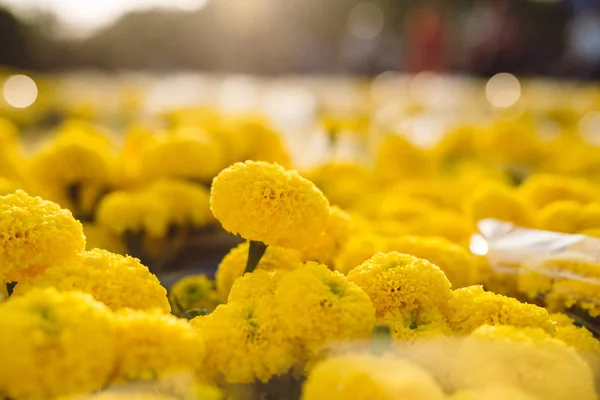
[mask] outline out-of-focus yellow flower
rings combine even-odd
[[[477,137],[480,132],[477,127],[470,125],[461,125],[448,131],[436,145],[433,149],[433,152],[436,157],[447,163],[462,159],[476,156],[478,148]]]
[[[526,121],[521,120],[515,121],[501,120],[497,120],[493,125],[486,129],[478,135],[478,149],[481,155],[488,159],[508,165],[513,164],[523,164],[528,166],[535,165],[541,161],[546,150],[544,144],[537,135],[534,125]]]
[[[591,203],[583,205],[575,201],[566,200],[554,202],[543,208],[538,215],[538,221],[540,229],[568,233],[577,233],[600,228],[600,203]]]
[[[467,334],[485,324],[494,325],[511,325],[519,327],[539,327],[550,333],[554,333],[556,329],[547,311],[543,308],[530,304],[520,302],[516,299],[485,291],[481,286],[472,286],[454,290],[448,304],[446,312],[450,326],[456,333]]]
[[[254,143],[252,136],[245,131],[243,122],[240,121],[240,118],[225,117],[215,121],[211,121],[203,124],[206,131],[220,144],[222,148],[227,150],[224,154],[224,165],[230,165],[237,162],[246,160],[253,150],[260,143]],[[283,161],[290,161],[288,158]]]
[[[223,150],[216,141],[205,132],[191,128],[186,128],[165,137],[159,138],[156,142],[148,146],[143,153],[141,159],[141,172],[143,177],[147,179],[159,179],[164,178],[187,179],[207,181],[214,177],[223,166]]]
[[[179,280],[170,288],[169,299],[173,310],[177,315],[182,316],[185,311],[196,309],[204,309],[211,311],[218,305],[218,296],[214,281],[212,281],[205,275],[195,275],[187,276]]]
[[[311,372],[303,387],[302,400],[392,400],[396,399],[415,400],[441,400],[445,398],[441,389],[427,372],[418,366],[407,361],[393,358],[388,356],[382,357],[360,354],[350,354],[329,358],[319,363]]]
[[[249,246],[248,242],[244,242],[229,251],[229,252],[222,260],[217,269],[216,276],[216,284],[219,297],[222,302],[226,302],[232,286],[237,278],[241,277],[244,273],[248,256],[248,250]],[[269,246],[255,268],[269,271],[278,269],[281,270],[292,270],[302,266],[302,260],[301,253],[295,250],[285,248],[276,246]]]
[[[118,159],[119,171],[121,172],[119,176],[115,177],[120,188],[126,188],[139,182],[142,177],[142,156],[148,147],[155,143],[157,136],[156,132],[141,126],[135,125],[128,128],[124,136],[124,141]]]
[[[331,271],[324,265],[312,262],[308,262],[301,268],[289,272],[283,276],[276,290],[274,304],[277,314],[289,335],[298,339],[310,353],[315,353],[335,341],[341,341],[365,338],[369,336],[375,321],[375,311],[369,298],[363,290],[337,271]]]
[[[587,181],[570,177],[564,177],[552,175],[533,175],[522,184],[518,190],[520,196],[536,209],[540,209],[556,201],[563,200],[568,200],[575,201],[581,204],[587,204],[599,200],[600,196],[596,187]]]
[[[22,185],[14,181],[4,178],[0,177],[0,196],[2,196],[13,193],[18,190],[22,189]]]
[[[466,213],[472,221],[476,222],[488,218],[492,218],[513,223],[518,226],[527,227],[531,227],[535,226],[533,210],[520,198],[512,190],[497,183],[490,183],[481,185],[471,194],[466,199],[464,208]]]
[[[371,299],[376,310],[378,316],[383,316],[390,311],[399,310],[407,315],[434,308],[439,308],[445,305],[451,295],[451,284],[440,269],[426,260],[409,255],[396,252],[379,253],[352,270],[348,274],[348,280],[354,283],[363,289]]]
[[[205,338],[206,348],[206,356],[202,372],[215,375],[214,378],[229,383],[250,383],[256,380],[267,382],[274,376],[286,373],[297,360],[296,351],[296,345],[282,332],[280,322],[275,318],[270,308],[258,303],[238,302],[232,302],[225,305],[220,305],[210,315],[193,318],[189,323]]]
[[[442,312],[436,308],[428,309],[417,309],[412,312],[408,313],[400,309],[396,309],[388,312],[381,319],[382,322],[389,326],[393,337],[400,340],[434,337],[442,335],[450,335],[452,331]]]
[[[0,302],[4,301],[4,300],[8,299],[8,289],[6,284],[2,283],[0,283]]]
[[[320,166],[306,174],[306,177],[315,183],[323,192],[332,204],[345,208],[351,207],[360,200],[373,185],[373,180],[372,173],[364,166],[360,164],[342,163],[329,163]]]
[[[600,316],[600,287],[597,283],[600,279],[600,271],[598,263],[589,260],[575,259],[552,259],[534,264],[528,264],[523,266],[518,276],[518,289],[532,299],[543,296],[544,304],[552,311],[562,311],[571,307],[577,306],[587,311],[592,317]]]
[[[0,197],[0,264],[0,280],[6,282],[19,281],[28,276],[33,276],[54,263],[75,259],[85,247],[85,238],[82,226],[78,221],[74,219],[70,211],[62,209],[56,204],[37,197],[33,197],[20,190],[15,193]]]
[[[595,375],[600,372],[600,342],[587,328],[574,325],[572,320],[566,314],[555,313],[550,316],[556,324],[556,331],[554,338],[558,339],[577,350],[580,355],[587,361]]]
[[[492,326],[486,325],[479,328],[466,338],[457,355],[456,377],[461,387],[480,387],[493,383],[516,387],[542,399],[554,400],[587,399],[596,399],[593,375],[589,367],[576,351],[559,340],[553,339],[540,328],[521,328],[510,326]]]
[[[430,156],[423,150],[410,143],[405,137],[397,134],[393,134],[388,136],[381,144],[377,153],[376,162],[376,170],[377,176],[385,182],[391,182],[405,178],[422,178],[431,176],[435,171],[434,163]]]
[[[160,310],[147,312],[124,309],[116,313],[117,327],[117,353],[116,370],[113,379],[117,381],[140,380],[149,380],[179,372],[196,372],[202,363],[205,349],[201,334],[192,329],[187,321],[164,313]]]
[[[443,271],[454,287],[463,287],[472,284],[477,281],[479,276],[477,267],[474,259],[467,249],[452,242],[447,239],[438,237],[400,236],[388,239],[384,251],[394,251],[408,254],[425,259],[436,265]]]
[[[521,389],[508,385],[493,384],[475,389],[465,389],[458,391],[451,396],[449,400],[530,400],[542,400],[537,397],[532,395]]]
[[[124,307],[143,310],[158,308],[167,313],[171,311],[167,297],[166,289],[161,286],[157,278],[136,258],[111,253],[105,250],[95,249],[81,253],[80,258],[61,262],[56,262],[39,274],[18,284],[14,290],[14,295],[23,294],[37,287],[54,287],[60,290],[72,290],[85,292],[90,294],[98,301],[102,302],[112,309],[117,310]]]
[[[341,249],[334,261],[334,265],[335,269],[345,274],[346,274],[370,258],[377,253],[385,250],[386,242],[385,238],[378,235],[367,233],[357,233],[359,234],[352,235],[346,243]]]
[[[300,249],[310,245],[325,229],[329,215],[329,205],[327,200],[313,183],[303,178],[296,171],[286,171],[280,165],[248,161],[244,163],[237,163],[221,172],[214,180],[211,191],[211,208],[213,213],[227,231],[238,234],[246,239],[272,245]]]
[[[2,323],[2,333],[0,339],[0,392],[15,399],[46,399],[100,389],[106,382],[113,368],[115,359],[115,322],[112,314],[103,304],[94,301],[90,295],[74,292],[65,292],[59,293],[55,288],[35,290],[22,297],[16,297],[0,304],[0,319]]]
[[[243,118],[238,123],[238,129],[246,134],[250,140],[250,150],[247,159],[257,161],[262,161],[270,163],[276,163],[286,168],[291,168],[291,158],[283,143],[282,139],[279,134],[266,124],[265,121],[255,118]]]
[[[19,146],[19,132],[17,127],[11,120],[4,118],[0,118],[0,151],[10,150],[13,151],[17,150]]]
[[[119,254],[126,254],[127,251],[121,237],[103,225],[95,223],[83,223],[83,227],[86,238],[86,250],[92,250],[97,248],[102,249]]]
[[[325,229],[320,236],[314,239],[313,243],[302,251],[305,260],[310,261],[316,261],[331,266],[333,265],[333,261],[347,241],[350,235],[351,225],[351,218],[349,214],[334,205],[330,210],[330,215]]]

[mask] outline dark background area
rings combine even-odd
[[[55,15],[42,12],[34,19],[21,20],[7,8],[0,9],[0,65],[22,69],[48,72],[93,69],[108,71],[135,70],[158,72],[193,70],[212,72],[240,72],[266,75],[289,73],[346,73],[371,75],[390,70],[414,72],[424,70],[443,72],[460,72],[486,76],[502,71],[519,74],[592,79],[600,78],[600,0],[487,0],[483,1],[463,0],[420,1],[414,0],[373,0],[383,13],[383,29],[373,38],[358,37],[349,31],[349,17],[359,0],[223,0],[209,2],[207,6],[196,12],[154,10],[130,13],[84,39],[66,38],[56,34],[59,27]]]

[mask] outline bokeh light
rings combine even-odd
[[[348,18],[348,29],[351,35],[359,39],[363,39],[367,40],[376,38],[380,34],[383,29],[384,23],[384,15],[380,7],[372,3],[365,2],[357,5],[350,11]]]
[[[486,96],[491,105],[498,108],[507,108],[515,104],[519,99],[521,95],[521,85],[518,79],[514,75],[507,73],[499,73],[490,78],[486,85]]]
[[[471,252],[475,255],[483,256],[487,255],[489,251],[489,247],[486,240],[481,235],[477,234],[472,236],[470,241],[470,245],[469,247]]]
[[[25,75],[13,75],[6,79],[3,88],[3,96],[7,103],[13,107],[18,108],[26,108],[32,105],[37,100],[38,91],[36,83],[29,77]]]

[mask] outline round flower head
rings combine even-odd
[[[74,292],[59,292],[52,288],[33,291],[22,297],[16,297],[0,304],[0,319],[2,323],[2,333],[0,339],[0,393],[14,399],[47,399],[55,397],[100,389],[107,381],[115,360],[115,321],[109,310],[102,304],[93,300],[90,295]]]
[[[82,226],[78,221],[74,219],[70,211],[62,209],[56,204],[37,197],[33,197],[20,190],[12,194],[0,196],[0,257],[0,280],[4,282],[19,281],[28,276],[33,276],[52,264],[66,260],[76,259],[81,251],[85,249],[85,238]]]
[[[248,161],[244,163],[237,163],[222,171],[213,181],[211,192],[211,208],[215,216],[227,231],[241,236],[248,240],[264,242],[264,244],[299,249],[310,245],[325,229],[329,215],[329,205],[327,199],[313,184],[294,171],[286,171],[280,165]]]
[[[274,304],[278,315],[289,334],[300,340],[306,347],[309,352],[315,352],[335,341],[341,341],[365,338],[369,336],[375,321],[375,313],[373,307],[366,293],[353,283],[348,281],[341,273],[329,270],[325,265],[309,262],[301,268],[289,272],[283,276],[276,290]]]
[[[273,270],[267,271],[262,269],[258,269],[250,273],[246,274],[235,281],[229,294],[228,302],[245,302],[251,304],[263,304],[269,307],[277,288],[282,278],[288,271],[284,270]]]
[[[272,129],[263,121],[252,118],[246,118],[238,121],[238,129],[246,134],[250,139],[250,149],[246,159],[257,161],[262,161],[270,163],[276,163],[286,168],[291,167],[291,158],[283,143],[282,139],[278,133]]]
[[[202,362],[204,351],[204,344],[200,335],[186,321],[167,314],[163,314],[161,310],[143,312],[129,309],[124,309],[117,312],[117,365],[114,379],[118,381],[137,380],[151,380],[161,376],[179,372],[193,372],[197,371]]]
[[[399,309],[405,313],[410,313],[431,308],[439,308],[445,305],[451,294],[450,283],[442,271],[436,266],[425,260],[410,255],[393,252],[388,253],[379,253],[348,273],[348,280],[362,288],[370,297],[379,317],[392,310]]]
[[[386,248],[386,240],[381,236],[369,233],[357,233],[359,234],[352,235],[341,249],[334,261],[334,266],[336,270],[346,274],[356,267],[360,265],[378,252],[383,252]]]
[[[146,179],[169,178],[192,179],[207,181],[214,177],[223,166],[223,159],[222,150],[216,141],[205,132],[191,128],[182,128],[172,134],[164,137],[147,147],[141,156],[141,173]]]
[[[427,372],[418,366],[407,361],[388,357],[378,357],[362,354],[350,354],[328,358],[317,365],[311,372],[303,387],[302,400],[394,400],[398,399],[413,400],[441,400],[445,398],[441,389]]]
[[[326,264],[332,267],[334,259],[350,237],[350,231],[351,217],[344,211],[335,206],[330,208],[330,215],[325,229],[319,237],[315,238],[311,245],[303,249],[304,259],[308,261],[314,261]]]
[[[582,205],[575,201],[568,201],[556,201],[545,207],[539,213],[538,218],[539,228],[541,229],[567,233],[577,233],[600,228],[600,203],[590,203],[586,205]]]
[[[540,399],[557,400],[568,400],[572,399],[591,400],[596,398],[593,375],[589,367],[576,351],[559,340],[553,339],[540,328],[522,328],[510,326],[490,326],[486,325],[479,328],[466,338],[456,356],[456,378],[460,387],[479,387],[493,383],[517,387]]]
[[[506,187],[495,182],[490,184],[484,184],[480,186],[466,199],[465,206],[465,213],[475,222],[488,218],[492,218],[513,223],[518,226],[529,227],[534,226],[534,219],[533,210],[514,192]]]
[[[195,318],[189,323],[204,336],[206,347],[206,356],[202,372],[214,373],[216,379],[231,383],[249,383],[259,380],[263,382],[269,381],[272,377],[286,373],[296,361],[296,345],[287,337],[282,332],[279,321],[275,318],[269,307],[265,307],[261,304],[252,304],[248,302],[232,302],[225,305],[220,305],[209,315]]]
[[[241,277],[244,273],[248,256],[248,251],[249,245],[247,241],[230,250],[219,265],[216,274],[216,284],[219,297],[222,302],[226,302],[232,286],[237,278]],[[268,271],[277,269],[280,270],[292,270],[302,266],[302,262],[301,255],[298,251],[275,246],[269,246],[255,268]]]
[[[556,328],[546,309],[530,304],[520,302],[516,299],[493,293],[484,291],[481,286],[471,286],[465,288],[454,290],[448,304],[446,314],[450,325],[454,332],[466,335],[484,324],[493,325],[511,325],[519,327],[537,327],[554,334]]]
[[[519,187],[519,193],[522,198],[537,209],[544,207],[556,201],[563,200],[570,200],[575,201],[581,204],[586,204],[600,199],[597,188],[589,182],[572,178],[548,175],[533,175]]]
[[[328,163],[308,172],[307,178],[314,182],[323,192],[332,204],[342,207],[352,207],[365,193],[365,191],[372,187],[372,173],[361,164],[339,163]]]
[[[174,312],[178,315],[182,316],[185,311],[196,309],[204,309],[211,311],[215,308],[218,303],[218,296],[216,290],[214,281],[212,281],[205,275],[196,275],[186,276],[178,281],[170,288],[169,299]]]
[[[161,286],[157,278],[136,258],[111,253],[105,250],[94,249],[82,253],[79,259],[57,262],[39,274],[17,285],[14,291],[15,295],[22,294],[38,287],[54,287],[60,290],[75,290],[89,293],[96,299],[114,310],[125,307],[144,310],[158,308],[165,312],[170,312],[166,289]]]
[[[396,181],[403,178],[409,178],[426,177],[431,175],[434,169],[433,161],[426,152],[411,143],[404,137],[400,135],[394,134],[387,137],[380,146],[377,153],[376,166],[376,171],[379,177],[385,181]]]
[[[467,249],[444,238],[436,237],[404,236],[398,236],[388,240],[386,246],[386,251],[394,251],[408,254],[425,259],[436,265],[443,271],[454,287],[462,287],[473,283],[477,279],[478,273],[478,269],[472,256]]]

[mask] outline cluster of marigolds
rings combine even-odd
[[[591,319],[600,315],[600,265],[592,260],[550,258],[532,265],[512,265],[508,276],[481,255],[472,254],[468,247],[479,220],[493,217],[523,227],[600,237],[600,150],[569,130],[545,139],[525,116],[515,121],[498,121],[488,127],[462,126],[448,133],[436,146],[424,150],[397,133],[384,136],[371,163],[331,162],[301,173],[291,169],[291,161],[277,133],[256,117],[226,117],[215,112],[185,110],[172,114],[172,128],[162,133],[134,126],[115,150],[115,138],[89,123],[68,120],[42,147],[22,153],[17,130],[6,120],[0,126],[0,281],[9,285],[0,304],[0,397],[13,400],[46,399],[278,399],[501,400],[597,400],[595,384],[600,372],[600,341],[568,315],[575,310]],[[158,252],[161,244],[188,232],[220,224],[223,229],[246,240],[223,257],[214,280],[202,275],[185,277],[167,291],[152,272],[136,258],[126,255],[134,244]],[[326,120],[333,142],[339,132],[359,126],[361,121]]]

